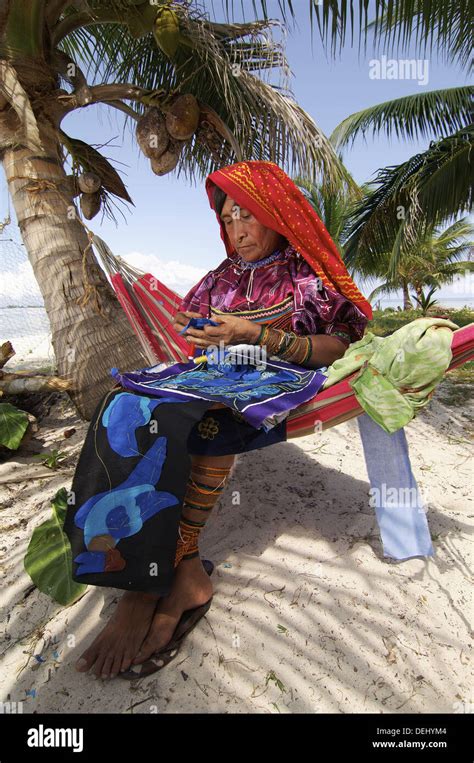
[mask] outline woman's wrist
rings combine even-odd
[[[250,327],[249,325],[248,330],[247,339],[248,343],[255,345],[259,344],[259,338],[263,331],[264,326],[268,324],[262,324],[264,325],[258,323],[250,322]]]
[[[276,355],[289,362],[299,365],[307,363],[312,358],[313,348],[310,336],[299,336],[292,332],[286,332],[280,329],[273,328],[268,324],[261,325],[259,334],[255,343],[264,346],[269,355]]]

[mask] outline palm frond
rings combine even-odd
[[[457,250],[461,249],[465,251],[474,245],[474,243],[471,239],[474,234],[474,226],[466,216],[458,220],[443,230],[437,232],[437,241],[439,245],[448,247],[453,250]]]
[[[382,132],[389,138],[393,135],[400,139],[411,139],[444,137],[455,131],[463,128],[470,122],[472,115],[472,99],[474,92],[474,87],[467,86],[433,91],[411,95],[389,101],[373,106],[351,115],[342,121],[331,134],[330,139],[336,148],[341,148],[356,139],[361,133],[365,139],[368,134],[374,136]]]
[[[172,61],[157,47],[151,32],[134,39],[125,24],[91,24],[74,30],[61,41],[61,49],[69,55],[80,57],[93,77],[92,82],[99,76],[101,82],[132,82],[150,92],[191,92],[201,103],[210,105],[235,136],[241,147],[243,158],[274,161],[292,172],[296,171],[315,180],[323,176],[330,186],[342,180],[351,185],[352,181],[328,140],[309,115],[295,101],[288,87],[289,67],[281,44],[272,40],[271,29],[281,23],[273,21],[233,25],[214,24],[194,7],[172,4],[179,17],[181,35],[190,44],[180,45]],[[200,180],[215,169],[237,158],[224,147],[213,154],[195,140],[186,145],[176,172],[183,173],[193,181]],[[266,81],[274,72],[279,75],[278,85]],[[133,109],[138,117],[145,107],[140,103]]]
[[[366,47],[370,32],[376,43],[403,51],[415,46],[421,52],[438,53],[449,60],[457,62],[464,68],[470,65],[472,44],[472,3],[468,0],[458,0],[451,2],[444,0],[374,0],[370,3],[366,0],[308,0],[311,33],[315,18],[321,38],[330,48],[332,55],[343,48],[349,33],[352,46],[356,38]],[[295,17],[295,8],[289,0],[279,0],[280,11]],[[234,0],[224,0],[227,18],[233,17]],[[265,19],[267,13],[266,0],[260,0],[260,11]],[[257,13],[256,1],[252,0],[253,13]],[[241,0],[238,5],[244,13],[244,4]]]
[[[324,182],[317,184],[301,176],[297,176],[292,179],[303,193],[322,221],[342,254],[342,247],[345,240],[353,205],[365,197],[363,190],[354,180],[352,185],[342,183],[335,188],[329,187]]]
[[[367,25],[367,30],[374,30],[376,40],[385,45],[390,45],[392,50],[397,47],[401,50],[407,50],[414,42],[422,53],[429,52],[431,57],[435,51],[445,61],[456,62],[463,68],[469,68],[472,63],[472,4],[465,0],[453,4],[438,0],[427,1],[423,0],[398,0],[393,10],[387,6],[386,13],[383,8],[378,31],[374,21]]]
[[[429,148],[425,153],[423,164],[419,171],[418,176],[410,179],[409,186],[410,193],[418,193],[420,206],[424,217],[428,220],[437,221],[456,216],[461,213],[468,212],[472,209],[473,191],[472,181],[473,175],[473,166],[474,126],[472,124],[447,137],[431,144]]]
[[[372,303],[375,298],[381,295],[385,294],[389,294],[399,289],[400,285],[397,283],[395,284],[389,281],[387,281],[377,286],[368,296],[368,301]]]
[[[468,260],[466,261],[462,261],[446,263],[433,274],[439,281],[442,276],[443,281],[446,282],[452,281],[455,276],[467,272],[474,272],[474,262]]]
[[[393,247],[393,243],[403,234],[403,242],[400,248],[400,253],[409,248],[422,232],[471,209],[472,205],[472,150],[474,139],[474,128],[470,126],[431,145],[425,152],[416,155],[402,164],[381,169],[370,188],[364,201],[356,206],[352,217],[350,234],[344,251],[348,264],[354,266],[359,252],[363,250],[376,261],[385,252]]]

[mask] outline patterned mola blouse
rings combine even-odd
[[[265,258],[249,264],[238,255],[232,258],[227,258],[216,268],[208,272],[183,298],[178,310],[198,312],[205,317],[211,317],[211,309],[214,314],[231,313],[259,323],[269,323],[272,327],[294,332],[299,335],[316,334],[334,335],[347,345],[362,338],[368,319],[352,302],[342,295],[323,286],[320,280],[306,260],[290,243],[286,248],[276,250]]]

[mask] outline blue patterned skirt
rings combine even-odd
[[[112,375],[120,382],[100,400],[92,417],[74,474],[64,528],[71,545],[73,580],[87,584],[150,592],[167,596],[172,584],[181,509],[191,468],[191,454],[220,455],[244,452],[286,440],[286,417],[289,411],[314,396],[326,379],[322,373],[278,361],[269,360],[265,370],[236,365],[230,370],[206,369],[193,363],[179,364],[160,370],[150,367],[123,374],[112,368]],[[224,403],[227,407],[208,411],[213,402]]]

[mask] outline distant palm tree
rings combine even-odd
[[[413,308],[408,289],[413,286],[418,302],[424,299],[423,288],[427,286],[436,289],[444,284],[452,283],[455,278],[468,272],[474,272],[474,262],[470,259],[473,243],[474,226],[465,217],[444,230],[433,229],[420,235],[415,245],[399,262],[395,277],[386,278],[386,270],[380,257],[374,258],[368,250],[361,250],[357,260],[357,267],[367,277],[385,278],[384,282],[372,291],[368,300],[372,300],[383,293],[387,294],[401,289],[403,293],[405,310]]]

